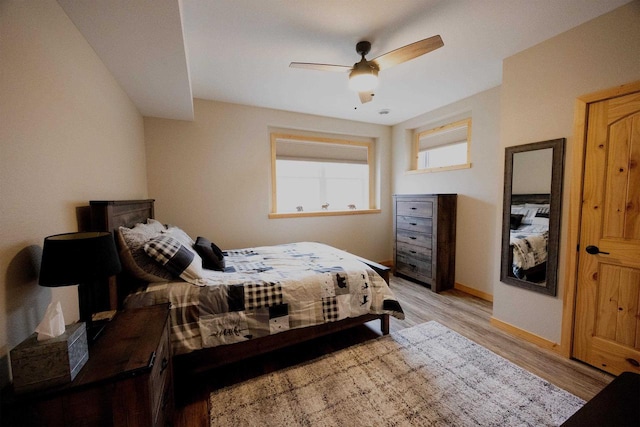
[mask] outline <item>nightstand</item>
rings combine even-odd
[[[127,310],[119,312],[89,350],[89,360],[73,381],[65,385],[37,392],[12,396],[11,409],[13,425],[63,426],[87,425],[96,426],[163,426],[173,423],[173,382],[169,325],[169,304],[164,304],[144,308]]]

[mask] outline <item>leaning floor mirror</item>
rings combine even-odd
[[[561,213],[562,189],[565,138],[557,139],[510,147],[505,148],[505,167],[501,265],[500,280],[505,283],[541,293],[555,296],[557,289],[557,275]]]

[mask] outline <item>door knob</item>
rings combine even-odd
[[[598,254],[611,254],[608,252],[604,252],[600,251],[598,247],[593,245],[590,245],[586,247],[586,252],[593,255]]]

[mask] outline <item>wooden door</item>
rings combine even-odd
[[[589,104],[586,140],[577,281],[573,357],[616,375],[624,371],[640,372],[640,92]]]

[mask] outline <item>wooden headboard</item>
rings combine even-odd
[[[93,231],[106,231],[113,232],[121,226],[131,228],[137,223],[143,223],[149,218],[154,218],[154,199],[147,199],[143,200],[102,201],[90,201],[91,223]]]
[[[154,199],[147,199],[143,200],[96,201],[90,201],[90,209],[91,227],[92,231],[107,231],[115,234],[116,230],[121,226],[131,228],[138,223],[144,223],[149,218],[154,218]],[[109,300],[98,303],[104,309],[108,308],[113,310],[121,308],[125,297],[140,283],[125,272],[123,272],[109,280],[108,290],[109,289],[108,295],[101,298]],[[119,242],[116,238],[116,246]]]

